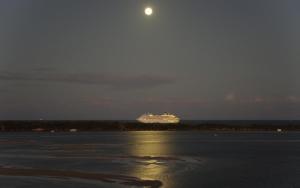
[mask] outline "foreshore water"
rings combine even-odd
[[[88,188],[111,187],[115,188],[130,187],[151,187],[180,188],[184,187],[195,188],[213,188],[217,187],[228,188],[295,188],[300,187],[300,132],[257,132],[253,133],[221,132],[169,131],[132,131],[130,132],[77,132],[43,133],[22,132],[0,133],[0,188],[28,188],[39,187],[48,188],[52,187],[71,188]]]

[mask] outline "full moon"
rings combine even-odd
[[[145,10],[145,14],[148,16],[152,15],[153,11],[151,7],[147,7]]]

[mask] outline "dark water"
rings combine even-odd
[[[0,187],[7,188],[57,187],[68,188],[124,187],[157,187],[176,188],[265,188],[300,188],[300,133],[216,133],[184,132],[149,132],[117,132],[81,133],[0,133]],[[142,180],[152,180],[149,184]]]

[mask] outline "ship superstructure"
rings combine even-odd
[[[180,119],[176,116],[172,114],[168,113],[164,113],[160,115],[156,115],[149,113],[148,113],[140,116],[137,120],[138,121],[142,123],[166,123],[164,124],[173,123],[179,123]]]

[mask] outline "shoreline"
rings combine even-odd
[[[293,132],[300,131],[300,122],[292,123],[288,121],[279,124],[273,123],[264,123],[266,124],[256,123],[256,124],[249,121],[249,123],[232,123],[232,121],[227,121],[216,123],[209,122],[193,123],[184,122],[176,124],[159,124],[155,123],[151,124],[145,124],[137,122],[121,121],[95,121],[83,120],[79,121],[73,120],[36,120],[32,121],[28,120],[24,121],[18,121],[10,120],[8,121],[0,121],[0,132],[92,132],[115,131],[192,131],[199,132],[197,131],[206,132],[288,132],[286,131]]]

